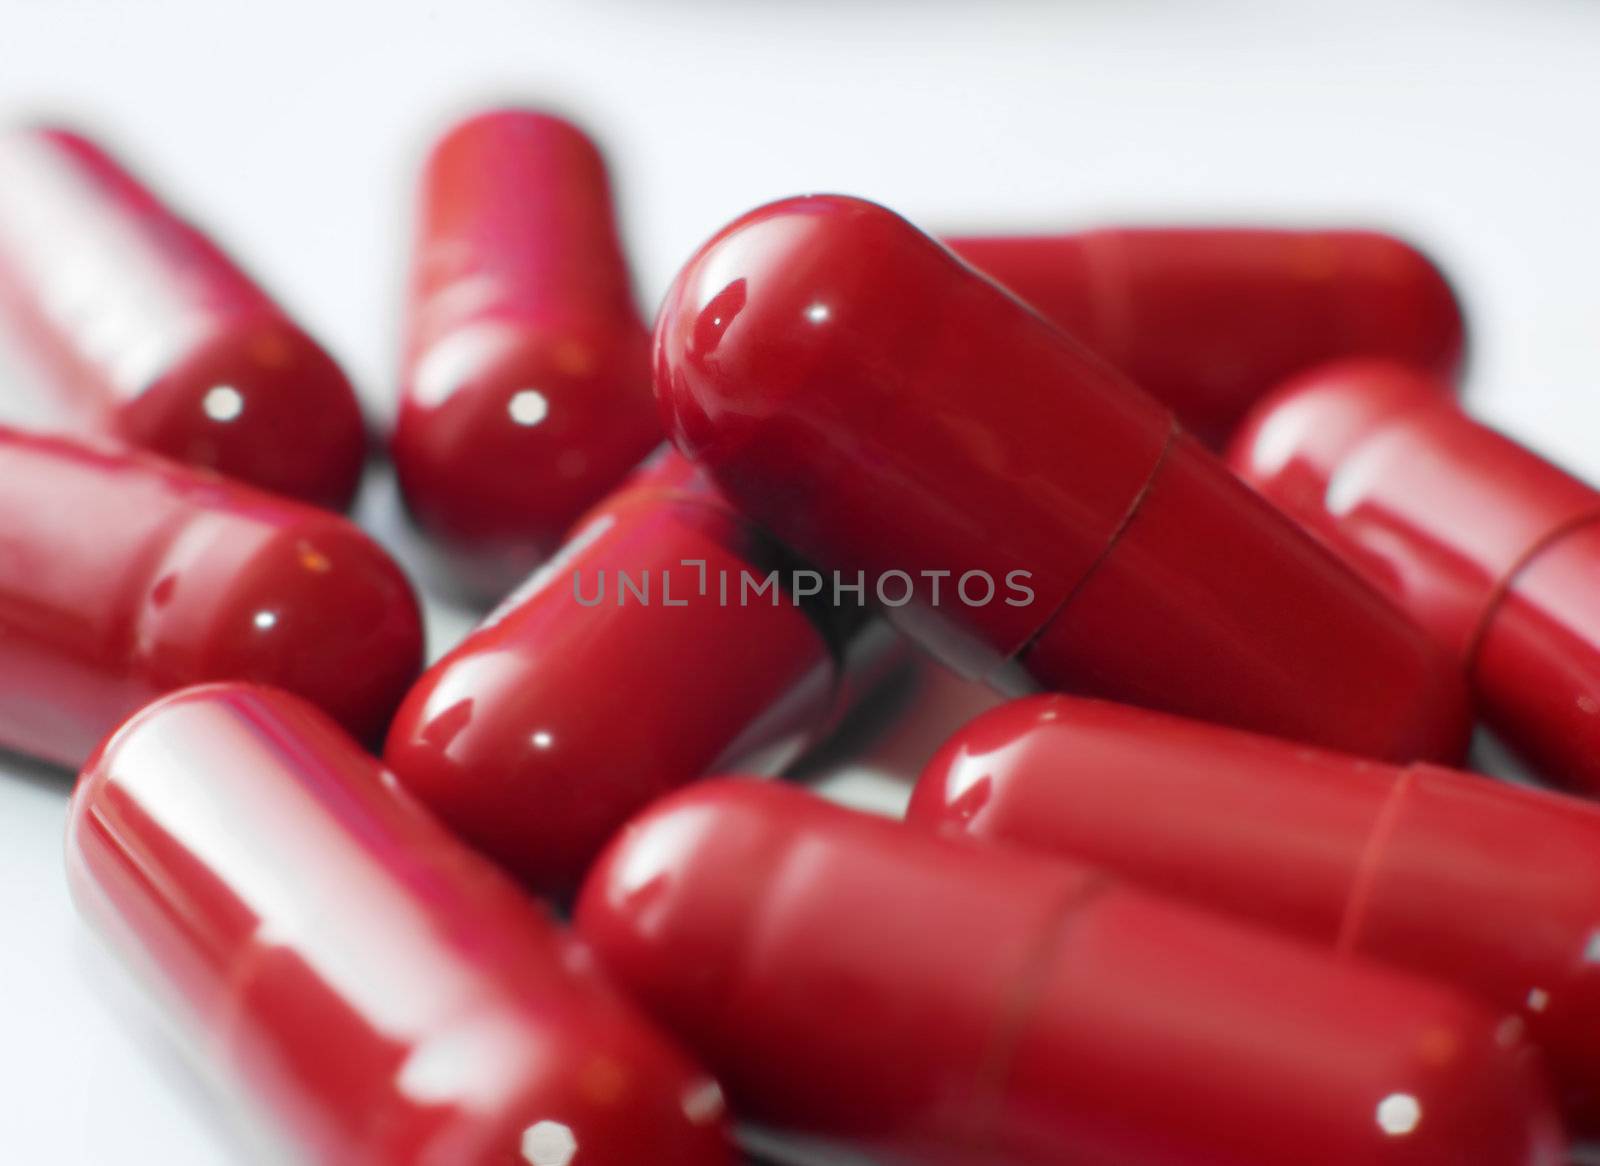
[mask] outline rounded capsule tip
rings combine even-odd
[[[265,490],[338,511],[348,508],[357,492],[366,457],[365,422],[350,383],[330,357],[302,331],[282,319],[267,319],[259,324],[226,331],[193,352],[179,366],[167,370],[116,411],[114,425],[118,437],[178,461],[207,467]]]

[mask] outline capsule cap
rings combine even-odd
[[[893,580],[888,615],[934,653],[967,675],[988,675],[1017,652],[1094,566],[1135,504],[1173,434],[1172,417],[1077,344],[898,216],[880,206],[843,196],[815,196],[778,202],[741,217],[704,246],[678,276],[657,319],[655,387],[671,437],[683,452],[701,462],[737,506],[812,563],[852,575],[860,569],[871,588]],[[987,602],[965,603],[950,596],[968,574],[969,590],[993,589]]]

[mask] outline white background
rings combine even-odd
[[[428,139],[448,118],[488,101],[548,102],[586,122],[609,150],[642,295],[653,305],[678,263],[721,222],[761,201],[806,190],[839,190],[877,198],[933,229],[1037,228],[1132,220],[1374,224],[1409,234],[1438,254],[1465,294],[1474,326],[1469,406],[1560,460],[1600,478],[1600,4],[1578,0],[1269,3],[1137,0],[780,3],[776,0],[549,3],[475,0],[429,5],[287,1],[240,6],[208,0],[0,0],[0,118],[65,117],[95,132],[242,257],[346,363],[375,411],[387,410],[412,174]],[[236,1161],[237,1141],[120,976],[79,928],[62,888],[60,837],[69,776],[0,758],[0,1162],[188,1166]],[[910,719],[872,740],[862,773],[901,781],[982,698],[947,685],[918,693]],[[28,416],[23,373],[0,367],[0,413]],[[465,625],[461,614],[432,610],[435,654]],[[381,483],[362,513],[388,514]],[[874,797],[870,780],[843,788]]]

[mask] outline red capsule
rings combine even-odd
[[[180,461],[212,468],[264,489],[336,509],[348,507],[357,489],[365,455],[364,423],[352,387],[330,357],[209,239],[176,215],[94,143],[63,129],[31,129],[0,136],[0,300],[28,348],[39,358],[68,405],[97,429]]]
[[[395,788],[394,779],[318,711],[281,691],[242,685],[208,685],[174,694],[135,714],[92,758],[73,796],[67,835],[68,876],[77,907],[179,1017],[195,1051],[291,1144],[295,1160],[352,1166],[699,1166],[727,1163],[718,1088],[616,996],[592,969],[592,957],[485,861],[470,853]]]
[[[1516,1025],[1441,987],[1385,970],[1340,964],[1313,949],[1119,885],[1097,871],[939,838],[772,783],[715,781],[678,793],[637,819],[601,858],[581,896],[576,924],[609,970],[720,1074],[736,1107],[754,1120],[847,1142],[902,1160],[951,1166],[1058,1166],[1063,1162],[1125,1166],[1337,1164],[1556,1163],[1561,1156],[1537,1067]]]
[[[1592,583],[1600,569],[1600,493],[1465,414],[1426,377],[1403,366],[1382,362],[1347,362],[1309,373],[1263,404],[1240,435],[1230,457],[1239,473],[1382,588],[1462,661],[1485,718],[1519,751],[1553,779],[1600,795],[1600,603]]]
[[[955,735],[929,763],[911,800],[910,821],[1082,860],[1160,891],[1465,987],[1501,1007],[1519,1010],[1550,1057],[1567,1113],[1590,1132],[1600,1125],[1600,809],[1573,799],[1424,764],[1401,768],[1121,706],[1057,696],[1019,700],[983,714]]]
[[[416,684],[401,707],[389,735],[384,759],[404,784],[468,840],[540,891],[572,892],[595,854],[626,819],[653,798],[685,782],[738,762],[776,773],[822,734],[849,695],[844,656],[869,652],[887,631],[860,612],[791,598],[789,573],[800,564],[724,502],[689,462],[668,449],[577,525],[565,548]]]
[[[344,518],[216,476],[145,455],[0,428],[0,746],[76,767],[119,720],[160,694],[202,680],[239,679],[269,683],[300,693],[365,740],[377,739],[422,662],[422,631],[418,604],[402,572],[376,543]]]
[[[852,198],[810,197],[773,204],[734,222],[693,257],[668,295],[657,327],[656,384],[677,445],[705,465],[733,502],[809,560],[844,573],[860,572],[903,629],[956,669],[1006,683],[1015,665],[1042,687],[1078,690],[1392,758],[1459,756],[1468,726],[1460,670],[1389,602],[1242,485],[1192,439],[1177,430],[1170,413],[892,212]]]
[[[1262,230],[1195,227],[1115,227],[1076,234],[958,238],[946,240],[950,250],[1018,295],[1058,327],[1078,338],[1178,415],[1183,425],[1213,449],[1223,444],[1255,402],[1298,371],[1340,357],[1393,357],[1450,380],[1460,372],[1465,329],[1456,295],[1437,266],[1409,243],[1369,230]]]
[[[507,110],[482,114],[454,127],[434,149],[423,174],[413,265],[401,402],[392,450],[406,504],[417,521],[448,552],[464,585],[483,594],[500,595],[554,549],[576,518],[624,477],[662,438],[649,390],[648,333],[638,314],[617,230],[604,163],[592,141],[568,122],[541,113]]]
[[[1288,377],[1319,363],[1346,356],[1393,357],[1448,379],[1459,372],[1465,331],[1460,306],[1447,280],[1423,253],[1395,237],[1369,231],[1170,228],[1115,228],[1046,236],[954,238],[946,242],[961,258],[992,277],[1105,358],[1173,410],[1184,425],[1214,448],[1225,441],[1255,402]]]

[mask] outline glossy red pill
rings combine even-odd
[[[859,572],[899,626],[956,669],[1013,687],[1019,670],[1040,687],[1077,690],[1392,758],[1459,756],[1468,724],[1458,666],[1372,587],[1250,491],[1176,425],[1168,411],[898,216],[865,201],[833,196],[791,199],[746,214],[693,257],[669,292],[656,329],[656,385],[676,444],[704,465],[733,502],[810,561],[853,577]]]
[[[335,509],[348,507],[360,482],[366,443],[363,419],[350,383],[326,353],[208,238],[178,216],[93,142],[65,130],[45,128],[0,135],[0,305],[69,408],[98,430],[180,461],[212,468],[265,489]]]
[[[243,679],[278,685],[314,701],[362,739],[377,740],[421,664],[422,630],[417,601],[400,569],[374,541],[340,516],[145,454],[0,428],[0,746],[75,767],[120,720],[159,694],[206,679]]]
[[[910,821],[1088,862],[1148,887],[1456,984],[1523,1016],[1551,1059],[1565,1108],[1587,1131],[1600,1128],[1600,812],[1575,799],[1424,764],[1400,768],[1132,708],[1057,695],[1019,700],[983,714],[957,733],[931,761],[912,796]]]
[[[796,602],[788,573],[801,564],[729,507],[682,456],[666,449],[577,525],[565,548],[415,685],[393,722],[384,759],[404,784],[464,837],[538,890],[560,894],[573,891],[590,861],[621,824],[651,799],[683,783],[738,762],[775,773],[819,737],[851,699],[856,671],[846,665],[881,650],[886,627],[870,623],[863,609],[833,608],[823,596]]]
[[[601,981],[587,952],[490,865],[464,848],[396,787],[392,777],[316,709],[281,691],[244,685],[208,685],[176,693],[137,713],[93,756],[74,793],[67,835],[68,875],[78,908],[177,1016],[196,1054],[288,1143],[294,1160],[348,1166],[696,1166],[727,1163],[718,1088]]]
[[[1431,380],[1403,366],[1382,362],[1352,362],[1324,367],[1286,386],[1253,416],[1230,455],[1239,473],[1387,592],[1442,644],[1461,659],[1484,716],[1502,736],[1553,781],[1600,794],[1600,532],[1600,492],[1463,413]]]
[[[720,780],[679,792],[636,819],[604,855],[587,882],[575,918],[605,966],[720,1075],[736,1108],[753,1120],[853,1144],[893,1160],[968,1166],[1287,1164],[1557,1163],[1561,1157],[1540,1074],[1514,1019],[1502,1019],[1450,990],[1388,970],[1341,964],[1317,950],[1123,886],[1094,870],[936,837],[774,783]]]
[[[1426,255],[1400,239],[1372,231],[1199,228],[1108,228],[1069,234],[951,238],[946,243],[964,260],[992,277],[1102,356],[1174,411],[1186,428],[1214,447],[1224,442],[1254,403],[1289,376],[1328,360],[1349,356],[1393,357],[1447,379],[1456,376],[1462,358],[1464,326],[1460,307],[1450,285]]]
[[[578,516],[617,484],[662,438],[649,392],[648,334],[635,303],[602,157],[585,133],[560,118],[530,111],[500,110],[478,115],[454,127],[434,148],[423,173],[416,227],[400,405],[391,451],[410,513],[447,554],[463,587],[497,599],[553,550]]]

